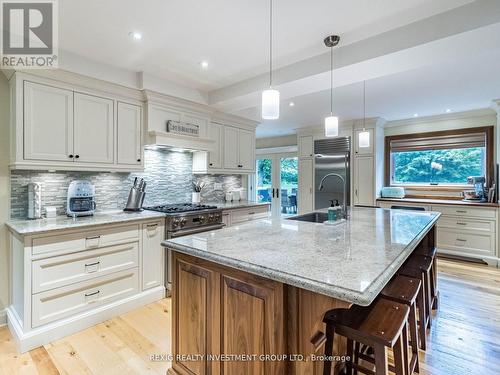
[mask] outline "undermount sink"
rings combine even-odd
[[[337,225],[343,222],[345,222],[345,219],[342,219],[334,221],[328,221],[328,214],[324,212],[314,212],[306,214],[290,217],[286,219],[291,220],[302,221],[316,223],[324,223],[330,225]]]
[[[290,217],[286,219],[291,220],[304,221],[316,223],[323,223],[323,222],[328,220],[328,214],[323,212],[314,212],[306,214]]]

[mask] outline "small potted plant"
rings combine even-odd
[[[192,183],[193,185],[192,202],[193,203],[199,204],[201,201],[201,191],[204,187],[205,186],[205,182],[200,182],[202,181],[195,182],[193,181]]]

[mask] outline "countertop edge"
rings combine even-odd
[[[337,286],[328,285],[299,277],[290,274],[269,269],[247,263],[243,263],[234,259],[222,256],[175,243],[172,243],[167,240],[162,242],[162,246],[166,247],[185,254],[190,255],[225,266],[283,283],[345,301],[363,306],[367,306],[373,302],[379,293],[413,251],[421,240],[430,230],[435,225],[441,214],[436,212],[436,215],[430,223],[426,225],[399,256],[389,265],[385,271],[381,273],[374,283],[370,286],[362,293]]]
[[[475,207],[479,207],[496,209],[500,208],[500,203],[493,203],[485,202],[481,203],[477,202],[465,202],[461,200],[448,200],[440,199],[418,198],[378,198],[375,200],[382,202],[386,202],[415,203],[431,205],[453,205]]]
[[[145,217],[139,217],[137,216],[128,218],[112,219],[98,223],[89,223],[83,222],[79,223],[77,222],[66,226],[62,225],[59,227],[53,227],[45,229],[40,229],[20,231],[16,229],[15,222],[12,220],[7,221],[5,224],[9,231],[22,237],[33,235],[46,234],[51,232],[64,231],[68,231],[82,229],[90,229],[94,227],[117,224],[126,223],[137,221],[153,220],[166,217],[166,215],[162,213],[153,213]],[[45,218],[40,220],[46,220]]]

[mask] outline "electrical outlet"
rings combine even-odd
[[[214,183],[214,190],[221,190],[223,189],[222,184],[223,183]]]

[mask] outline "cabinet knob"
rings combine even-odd
[[[71,158],[74,158],[74,155],[71,154],[67,157]]]
[[[77,155],[75,155],[75,158],[78,159],[80,157],[77,153]]]
[[[141,162],[141,161],[140,157],[138,160],[137,158],[137,162]]]
[[[238,165],[239,168],[242,168],[244,166],[242,165]]]
[[[213,166],[213,163],[209,163],[209,166]]]

